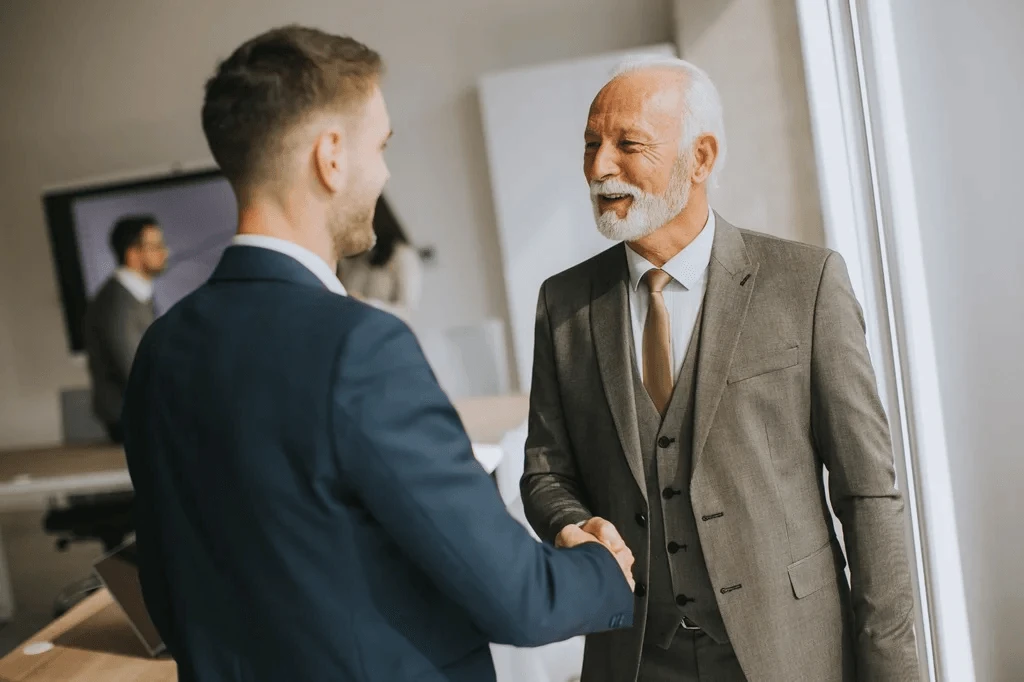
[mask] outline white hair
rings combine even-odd
[[[710,178],[710,186],[716,186],[721,172],[725,165],[727,148],[722,106],[719,93],[707,73],[695,65],[683,59],[660,57],[642,57],[628,60],[622,63],[613,71],[610,82],[626,74],[647,70],[666,69],[679,71],[687,75],[683,88],[684,88],[685,109],[682,113],[682,126],[679,153],[683,154],[689,152],[697,138],[708,133],[717,139],[718,153]]]

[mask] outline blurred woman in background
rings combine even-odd
[[[373,223],[377,239],[375,247],[363,255],[341,260],[339,264],[338,275],[349,294],[379,308],[386,310],[407,321],[409,314],[419,302],[422,284],[422,263],[418,251],[410,245],[408,239],[383,196],[377,202]]]

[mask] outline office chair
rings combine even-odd
[[[65,551],[73,542],[97,542],[103,547],[103,553],[110,553],[134,533],[133,504],[134,492],[118,492],[68,496],[62,505],[51,505],[43,521],[44,532],[57,536],[55,544],[58,551]],[[92,444],[106,440],[105,433],[92,414],[89,389],[75,389],[62,392],[61,400],[64,442],[68,444]],[[57,618],[101,586],[97,578],[91,574],[87,578],[73,583],[61,591],[55,601],[54,612]]]
[[[51,507],[44,519],[44,529],[47,533],[59,536],[56,541],[56,548],[60,551],[64,551],[74,542],[100,542],[105,553],[111,552],[125,541],[128,535],[134,532],[134,524],[132,508],[134,492],[122,492],[69,496],[65,508]]]

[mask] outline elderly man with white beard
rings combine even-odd
[[[578,526],[598,534],[620,535],[636,556],[634,628],[590,637],[587,641],[582,682],[677,681],[839,682],[919,679],[910,574],[904,539],[904,503],[896,486],[890,438],[866,345],[862,314],[839,253],[736,228],[709,208],[708,188],[723,166],[726,144],[721,105],[714,85],[703,71],[680,59],[627,65],[599,92],[591,107],[585,133],[584,167],[600,232],[621,244],[546,281],[539,295],[529,427],[522,491],[527,517],[543,539],[568,546]],[[831,506],[843,526],[845,557],[830,517],[822,471],[827,468]],[[853,581],[845,579],[847,556]]]

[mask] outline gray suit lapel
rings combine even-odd
[[[631,350],[631,326],[628,296],[628,271],[623,250],[612,249],[608,254],[608,260],[601,259],[595,272],[590,308],[591,331],[601,378],[622,449],[632,473],[643,495],[647,497],[633,387],[633,354]]]
[[[694,413],[693,470],[697,470],[718,406],[725,388],[732,359],[756,280],[758,265],[749,260],[740,231],[716,215],[716,230],[709,269],[707,288],[704,301],[703,324],[700,341]]]

